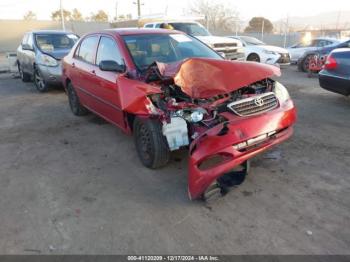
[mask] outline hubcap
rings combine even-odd
[[[35,80],[36,84],[39,89],[39,90],[43,90],[45,88],[45,84],[43,79],[40,75],[38,71],[35,71]]]

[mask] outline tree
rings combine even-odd
[[[71,19],[74,21],[82,21],[84,20],[82,15],[77,8],[75,8],[72,10]]]
[[[197,0],[193,2],[191,9],[192,12],[200,15],[204,15],[209,30],[216,32],[220,31],[223,32],[234,32],[238,23],[238,12],[231,6],[229,6],[226,2],[225,6],[223,3],[217,3],[217,1]]]
[[[270,20],[267,19],[263,17],[254,17],[249,21],[249,25],[245,28],[245,32],[261,32],[263,27],[263,31],[266,33],[272,33],[273,29],[273,25]]]
[[[36,20],[37,18],[36,14],[34,12],[30,11],[28,11],[23,17],[24,20]]]
[[[108,22],[108,16],[103,10],[99,10],[96,14],[92,14],[90,18],[91,21],[100,22]]]
[[[59,10],[55,10],[57,11],[52,12],[51,16],[52,20],[57,21],[61,21],[61,11]],[[63,9],[63,16],[65,21],[71,20],[71,12],[67,10]]]

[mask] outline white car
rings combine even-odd
[[[242,42],[236,39],[225,37],[214,36],[209,33],[207,29],[198,22],[190,21],[159,21],[155,22],[144,24],[144,28],[161,28],[172,29],[184,32],[188,34],[195,37],[209,46],[224,57],[229,60],[244,60],[245,56]]]
[[[305,52],[316,50],[323,47],[332,45],[340,43],[342,41],[332,38],[316,38],[307,43],[301,42],[294,45],[288,48],[289,53],[290,51],[291,57],[291,61],[295,63],[297,62],[299,58],[303,56]]]
[[[230,36],[233,38],[238,39],[242,42],[245,49],[245,57],[247,61],[253,61],[258,62],[275,65],[277,64],[281,66],[289,65],[291,60],[289,52],[285,49],[277,46],[268,45],[261,41],[253,37],[245,36]]]

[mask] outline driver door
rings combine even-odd
[[[124,64],[124,61],[119,50],[119,48],[116,42],[112,37],[108,36],[102,35],[99,42],[96,54],[96,62],[95,77],[96,85],[93,91],[95,109],[102,117],[123,129],[127,128],[126,127],[124,119],[124,114],[121,108],[118,89],[117,79],[120,73],[108,71],[104,71],[99,68],[100,61],[111,60],[116,62],[120,65]]]

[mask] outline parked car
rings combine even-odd
[[[327,90],[347,96],[350,96],[350,48],[344,48],[342,49],[336,49],[331,52],[328,56],[325,64],[323,69],[319,73],[319,82],[321,87]]]
[[[46,92],[51,85],[61,84],[61,60],[71,49],[78,39],[78,37],[74,34],[61,31],[46,30],[44,31],[33,31],[25,34],[20,45],[17,50],[17,63],[18,69],[21,79],[25,82],[31,81],[33,79],[36,87],[39,92]]]
[[[245,49],[245,59],[248,61],[252,61],[264,63],[269,64],[278,64],[282,66],[289,65],[290,63],[290,56],[289,51],[285,49],[280,47],[268,45],[261,41],[253,37],[247,36],[230,36],[231,38],[238,39],[242,42]]]
[[[157,21],[159,22],[148,23],[144,25],[144,28],[161,28],[178,30],[195,37],[209,46],[217,52],[222,55],[229,60],[244,60],[244,51],[241,41],[225,37],[213,36],[204,26],[197,22],[191,21],[192,22],[184,21]]]
[[[241,183],[249,169],[248,160],[254,156],[289,138],[292,134],[296,115],[296,110],[286,88],[271,77],[280,75],[280,69],[274,66],[252,63],[225,60],[205,44],[193,37],[177,31],[161,29],[112,29],[89,34],[80,39],[77,45],[63,60],[63,82],[67,92],[70,107],[73,113],[79,116],[91,111],[122,129],[126,134],[133,134],[138,155],[143,165],[149,168],[158,168],[167,164],[170,158],[170,152],[185,147],[189,148],[189,164],[188,190],[190,199],[205,198],[224,193],[230,186]],[[236,172],[232,171],[235,167],[243,166]]]
[[[322,48],[319,48],[316,50],[305,52],[303,56],[300,57],[297,63],[298,67],[298,70],[304,72],[308,72],[310,59],[314,56],[316,55],[320,57],[324,57],[328,55],[332,50],[339,48],[346,48],[350,47],[350,40],[348,40],[340,43],[329,46],[326,46]]]
[[[319,48],[323,48],[323,47],[337,44],[341,43],[341,41],[337,39],[333,38],[316,38],[312,40],[310,41],[312,42],[300,42],[291,46],[287,49],[291,55],[291,62],[293,63],[297,63],[298,59],[302,56],[303,56],[305,52],[314,51],[318,49]]]

